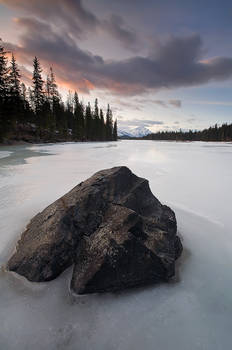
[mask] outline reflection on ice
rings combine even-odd
[[[10,152],[7,158],[0,159],[0,263],[3,267],[20,233],[32,216],[97,170],[117,165],[127,165],[137,174],[149,179],[152,191],[162,202],[172,205],[177,215],[178,229],[184,241],[185,252],[178,266],[178,277],[171,283],[132,290],[122,293],[73,297],[67,288],[71,273],[70,269],[66,271],[56,280],[48,283],[33,284],[2,270],[0,274],[0,348],[5,350],[44,349],[112,350],[141,349],[177,350],[182,349],[194,350],[199,349],[209,350],[230,349],[232,340],[231,329],[232,300],[231,289],[232,285],[231,268],[232,263],[231,212],[232,144],[155,142],[149,141],[123,141],[116,143],[90,143],[25,146],[5,149]]]

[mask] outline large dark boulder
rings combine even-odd
[[[79,184],[32,219],[18,243],[16,251],[7,264],[9,270],[16,272],[31,281],[48,281],[54,279],[68,267],[74,264],[71,287],[78,294],[118,290],[129,287],[167,280],[175,274],[175,261],[180,255],[182,251],[182,246],[179,238],[176,234],[177,226],[174,212],[167,206],[161,204],[150,191],[148,181],[135,175],[126,167],[117,167],[100,171],[87,180]]]

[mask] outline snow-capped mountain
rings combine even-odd
[[[118,130],[118,137],[125,138],[129,138],[133,137],[131,133],[127,131],[119,129]]]
[[[133,136],[134,137],[142,137],[146,136],[151,133],[151,131],[145,127],[141,126],[142,127],[138,127],[132,130],[131,133]]]
[[[125,138],[130,138],[134,137],[138,138],[146,136],[151,133],[151,131],[145,127],[136,127],[138,128],[128,130],[124,130],[120,129],[118,131],[118,137]]]

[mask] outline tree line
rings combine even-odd
[[[193,130],[186,131],[182,131],[181,129],[178,131],[164,131],[150,134],[144,137],[144,139],[155,140],[162,140],[185,141],[232,141],[232,124],[226,124],[226,123],[219,126],[216,123],[214,127],[210,127],[201,131],[191,131]]]
[[[4,48],[0,39],[0,141],[11,138],[35,141],[117,141],[117,120],[113,121],[112,111],[109,105],[104,116],[103,110],[99,108],[97,98],[93,109],[89,103],[85,106],[79,99],[77,92],[73,93],[69,92],[66,103],[63,102],[56,83],[55,75],[51,66],[46,80],[43,79],[43,72],[39,60],[36,56],[33,61],[33,74],[31,87],[26,87],[21,80],[21,74],[14,55],[12,53],[10,63],[8,60],[9,53]]]

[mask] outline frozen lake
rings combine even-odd
[[[231,322],[232,314],[232,168],[232,143],[184,143],[144,141],[122,141],[109,143],[76,143],[48,145],[0,147],[0,263],[1,267],[0,276],[0,350],[51,350],[55,349],[84,350],[195,350],[215,350],[230,349],[232,342]],[[4,264],[11,253],[20,234],[30,219],[49,204],[98,170],[118,165],[126,165],[136,174],[149,180],[152,191],[163,204],[170,205],[176,213],[179,233],[183,239],[185,251],[179,265],[177,278],[171,283],[128,291],[124,293],[73,297],[68,290],[68,281],[70,277],[70,269],[54,281],[47,283],[30,283],[4,271]]]

